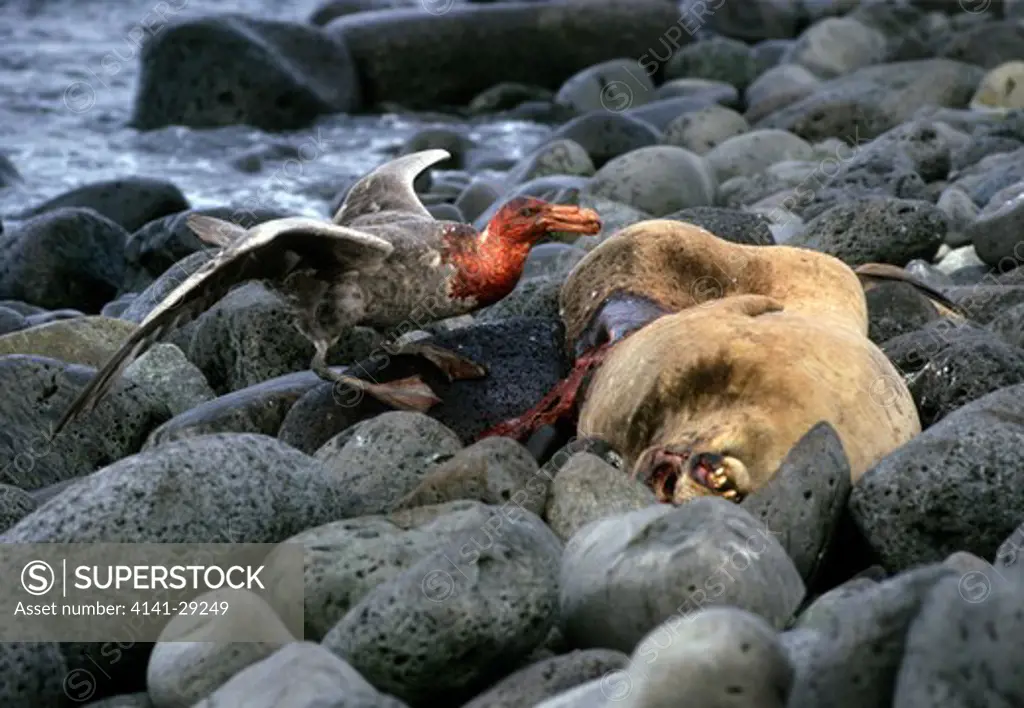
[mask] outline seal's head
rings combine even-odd
[[[652,490],[661,503],[679,504],[700,496],[719,496],[729,501],[740,502],[755,489],[755,482],[746,464],[728,450],[700,445],[671,444],[650,447],[640,457],[634,467],[631,476],[644,484]]]
[[[596,234],[600,231],[602,224],[599,215],[591,209],[570,205],[554,204],[537,198],[524,196],[512,199],[498,210],[489,222],[485,232],[488,238],[497,237],[503,244],[532,246],[550,233],[559,232],[566,232],[590,235]]]

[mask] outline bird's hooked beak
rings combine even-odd
[[[570,205],[547,204],[536,218],[536,222],[544,232],[566,232],[593,235],[599,233],[602,227],[600,216],[593,209]]]
[[[659,502],[677,505],[700,496],[716,495],[733,502],[741,502],[749,489],[749,478],[745,465],[736,458],[708,452],[694,453],[687,447],[669,445],[647,449],[638,460],[631,476],[652,490]]]

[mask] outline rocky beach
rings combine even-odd
[[[33,599],[17,549],[100,544],[251,545],[267,582],[259,591],[217,589],[191,599],[230,611],[149,620],[149,634],[27,636],[16,615],[0,625],[0,706],[118,708],[612,708],[890,708],[1024,706],[1024,572],[1017,555],[1024,539],[1024,3],[1016,0],[245,0],[0,0],[0,540],[8,550],[0,607]],[[293,308],[270,283],[247,279],[139,352],[96,405],[51,435],[74,399],[173,291],[234,247],[202,239],[191,215],[211,216],[247,229],[295,216],[330,222],[366,174],[394,159],[439,148],[449,156],[410,179],[420,202],[436,221],[502,239],[502,205],[526,196],[600,215],[599,233],[550,232],[531,245],[511,293],[459,317],[408,317],[396,327],[353,326],[328,350],[333,370],[376,383],[420,376],[441,401],[424,412],[399,409],[311,371],[315,345],[297,329]],[[393,342],[429,341],[483,366],[484,376],[452,380],[435,363],[393,350]]]

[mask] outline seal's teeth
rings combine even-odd
[[[725,486],[728,482],[728,478],[723,467],[718,467],[707,476],[715,489],[719,489]]]

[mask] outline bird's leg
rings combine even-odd
[[[345,385],[367,394],[388,405],[397,409],[424,412],[441,401],[427,384],[418,376],[409,377],[385,383],[373,383],[354,377],[332,371],[325,362],[330,343],[322,339],[318,339],[314,342],[315,352],[310,367],[321,379],[337,384]]]
[[[552,425],[564,417],[574,413],[581,392],[587,384],[592,373],[600,366],[610,349],[611,344],[606,344],[577,359],[572,371],[534,407],[522,415],[502,422],[485,431],[478,436],[478,440],[488,437],[502,436],[524,441],[535,431],[545,425]]]
[[[412,341],[397,346],[393,349],[393,353],[399,355],[413,355],[420,356],[432,363],[442,371],[450,381],[483,378],[487,373],[483,366],[450,350],[428,341]]]

